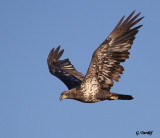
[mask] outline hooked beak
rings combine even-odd
[[[62,101],[62,100],[67,98],[67,96],[65,95],[61,95],[60,97],[60,101]]]

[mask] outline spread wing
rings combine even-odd
[[[48,57],[47,61],[50,73],[60,79],[68,88],[69,89],[70,89],[74,88],[80,85],[84,78],[83,74],[77,71],[74,67],[69,60],[70,59],[59,60],[59,59],[62,55],[64,51],[65,50],[58,51],[60,50],[60,46],[59,46],[55,49],[53,48],[50,52],[48,56]]]
[[[132,28],[135,25],[141,20],[144,18],[142,17],[138,19],[137,18],[140,14],[139,12],[136,16],[132,17],[135,12],[134,10],[127,18],[125,21],[123,21],[124,17],[124,15],[121,19],[110,35],[108,37],[97,49],[93,54],[89,69],[84,80],[84,84],[85,83],[87,79],[91,79],[96,77],[99,84],[102,89],[110,90],[114,83],[113,80],[118,81],[119,81],[120,75],[123,74],[124,68],[120,64],[120,63],[125,61],[129,56],[130,53],[128,51],[131,47],[135,38],[135,36],[138,32],[138,30],[142,25]]]

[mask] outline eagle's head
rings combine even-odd
[[[64,99],[75,99],[76,93],[75,95],[76,89],[74,87],[73,89],[66,91],[62,92],[60,97],[60,101]]]

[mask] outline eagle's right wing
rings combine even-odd
[[[60,50],[60,46],[59,46],[55,49],[53,48],[50,52],[48,56],[47,61],[50,73],[60,79],[68,88],[69,89],[75,88],[76,87],[80,85],[84,78],[84,75],[76,70],[69,60],[70,59],[59,60],[59,59],[62,55],[64,51],[65,50],[58,51]]]
[[[136,34],[138,33],[139,29],[139,28],[143,26],[141,25],[135,27],[136,24],[143,19],[143,17],[139,18],[137,17],[141,14],[139,13],[133,17],[133,14],[136,12],[134,11],[125,19],[127,20],[123,21],[124,17],[124,15],[121,19],[115,28],[112,32],[107,38],[97,49],[94,53],[92,57],[92,62],[91,60],[90,66],[84,80],[82,84],[85,84],[86,82],[95,83],[95,79],[98,81],[101,88],[109,91],[113,85],[114,84],[113,80],[118,81],[119,81],[119,79],[123,73],[124,69],[122,65],[119,64],[126,61],[125,60],[129,57],[129,50],[131,47],[135,38]]]

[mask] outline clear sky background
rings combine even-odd
[[[0,3],[0,92],[0,138],[121,138],[150,137],[146,135],[136,136],[136,131],[153,131],[152,137],[156,138],[160,137],[160,92],[159,88],[160,78],[160,45],[159,41],[160,37],[160,4],[159,0],[103,0],[65,0],[1,0]],[[139,32],[131,50],[130,59],[121,65],[125,66],[125,71],[119,83],[116,83],[110,91],[125,94],[131,94],[135,99],[131,101],[107,101],[91,104],[87,104],[72,100],[59,101],[60,93],[68,89],[63,83],[49,73],[47,63],[47,56],[51,49],[60,45],[65,51],[61,59],[69,58],[77,70],[85,74],[88,68],[93,52],[103,41],[109,34],[123,15],[128,16],[134,9],[137,13],[142,12],[141,16],[146,16],[139,24],[144,25]]]

